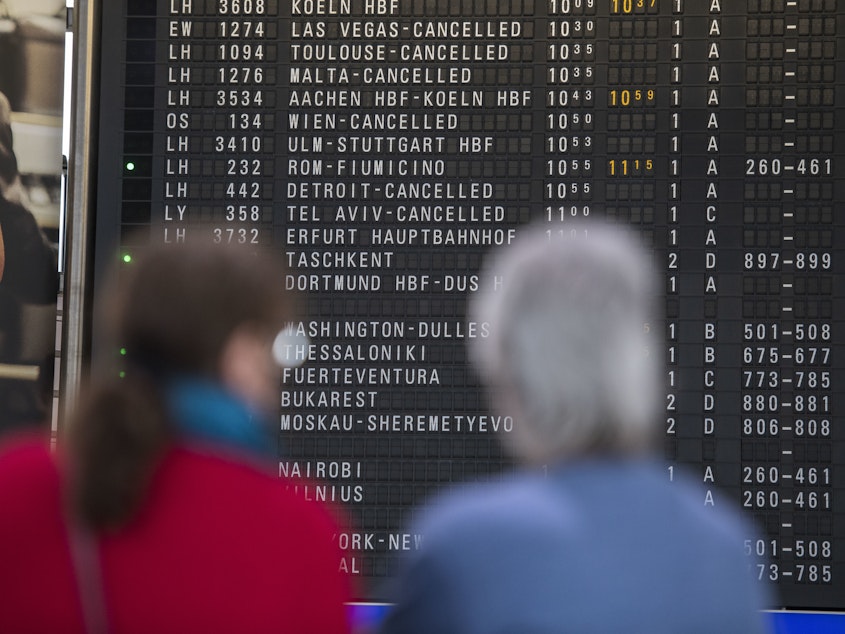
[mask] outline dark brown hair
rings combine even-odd
[[[184,245],[153,248],[117,272],[101,306],[110,341],[126,350],[125,377],[94,380],[67,428],[71,473],[71,504],[82,522],[93,528],[114,528],[126,522],[142,500],[157,461],[173,435],[160,389],[169,374],[216,378],[224,346],[235,329],[246,327],[271,338],[293,315],[290,297],[284,291],[284,269],[280,261],[264,253],[255,253],[239,247]]]

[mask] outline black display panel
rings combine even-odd
[[[748,552],[768,557],[753,573],[778,584],[782,607],[845,610],[845,385],[842,220],[837,203],[845,198],[845,9],[828,0],[130,0],[103,4],[95,275],[151,243],[189,241],[262,243],[283,252],[291,268],[285,284],[308,295],[308,318],[297,325],[299,366],[287,370],[280,391],[279,474],[312,478],[307,496],[344,504],[353,527],[337,539],[347,552],[340,566],[361,578],[366,598],[377,598],[403,552],[416,548],[423,537],[405,532],[410,511],[430,494],[457,481],[486,478],[510,467],[494,436],[515,422],[490,414],[465,360],[465,340],[486,335],[486,324],[464,322],[465,296],[478,290],[480,258],[493,245],[507,245],[530,220],[547,222],[549,235],[570,231],[573,219],[597,216],[636,226],[654,249],[665,281],[665,321],[651,326],[666,334],[665,437],[668,479],[683,465],[704,483],[703,507],[735,501],[758,519],[768,537],[748,543]]]

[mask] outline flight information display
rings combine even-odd
[[[307,317],[295,324],[278,401],[279,476],[304,476],[307,497],[344,505],[351,527],[336,538],[345,553],[339,567],[360,578],[367,597],[376,599],[404,553],[417,549],[426,536],[406,532],[411,511],[438,490],[457,482],[490,478],[511,466],[495,438],[514,429],[514,418],[489,412],[476,378],[467,367],[464,344],[487,333],[487,323],[465,321],[465,299],[486,283],[478,273],[485,252],[511,243],[528,222],[545,222],[550,239],[572,231],[574,220],[598,217],[636,227],[655,254],[665,286],[665,319],[647,326],[665,335],[666,387],[663,421],[668,479],[684,468],[703,484],[702,507],[736,504],[757,519],[766,537],[746,541],[747,554],[764,558],[752,573],[777,585],[782,607],[845,610],[845,322],[843,220],[834,211],[845,195],[845,7],[829,0],[128,0],[103,3],[95,262],[97,274],[155,242],[242,243],[269,246],[282,254],[289,268],[283,283],[307,297]]]

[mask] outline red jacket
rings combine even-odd
[[[147,497],[137,516],[118,532],[99,538],[106,609],[112,634],[189,633],[348,632],[344,602],[350,599],[347,579],[338,573],[340,554],[331,538],[338,528],[325,510],[294,495],[275,477],[237,460],[178,446],[168,452],[156,474]],[[81,611],[62,510],[60,469],[43,442],[18,441],[0,452],[0,632],[84,633]]]

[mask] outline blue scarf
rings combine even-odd
[[[171,415],[179,433],[189,440],[196,440],[242,451],[255,458],[267,460],[273,457],[268,424],[263,417],[218,384],[211,381],[197,378],[180,378],[168,381],[165,390],[166,400]]]

